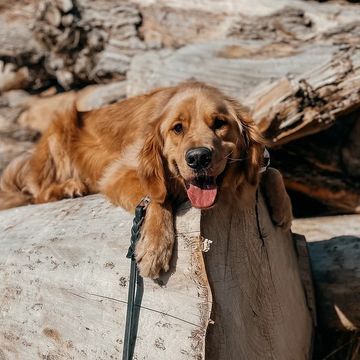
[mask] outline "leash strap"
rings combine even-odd
[[[135,307],[140,305],[136,303],[136,301],[140,286],[142,286],[142,279],[138,272],[135,256],[135,251],[136,245],[141,235],[140,230],[146,214],[146,210],[150,202],[150,198],[146,197],[145,196],[137,206],[135,210],[135,214],[131,231],[131,239],[129,248],[126,257],[131,259],[130,273],[127,308],[125,331],[123,350],[123,360],[132,360],[137,329],[137,325],[134,320]]]

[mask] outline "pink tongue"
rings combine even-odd
[[[216,187],[209,189],[203,189],[196,186],[192,184],[191,183],[188,189],[187,188],[187,193],[190,200],[193,206],[197,208],[207,208],[213,205],[215,201],[217,193],[217,187]]]

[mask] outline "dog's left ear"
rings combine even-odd
[[[252,185],[256,185],[258,183],[260,170],[263,163],[263,156],[265,148],[265,142],[252,118],[244,108],[235,100],[229,100],[235,112],[240,132],[244,139],[244,145],[241,150],[245,159],[244,168],[246,180]]]
[[[143,147],[139,155],[139,165],[138,172],[140,180],[144,188],[146,195],[150,196],[152,200],[159,203],[163,203],[165,200],[167,192],[165,178],[164,162],[162,155],[162,151],[163,145],[159,129],[157,126],[156,130],[151,132],[146,139]]]

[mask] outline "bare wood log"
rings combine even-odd
[[[126,96],[126,81],[119,81],[104,85],[97,85],[89,86],[82,90],[78,92],[76,102],[76,106],[78,111],[83,112],[92,110],[97,109],[103,106],[116,102],[125,98]]]
[[[275,54],[279,47],[265,46],[259,42],[251,47],[228,41],[203,45],[191,45],[175,52],[151,53],[135,58],[128,76],[128,94],[133,95],[157,86],[172,85],[182,80],[193,78],[210,83],[237,97],[250,107],[254,118],[267,139],[277,144],[282,144],[307,135],[318,132],[330,126],[337,119],[360,106],[360,96],[357,90],[360,86],[360,51],[355,48],[341,53],[336,46],[306,47],[301,50],[290,47],[282,48],[289,56],[278,58]],[[273,84],[267,86],[263,85],[269,78],[269,70],[272,76],[282,78]],[[258,60],[254,64],[254,56]],[[288,74],[285,78],[282,74]]]
[[[0,334],[0,356],[5,359],[72,357],[77,359],[120,358],[122,352],[130,262],[125,257],[129,243],[132,215],[112,206],[99,196],[14,209],[0,213],[0,288],[1,323]],[[207,284],[199,238],[199,211],[187,208],[177,216],[178,241],[171,272],[158,282],[144,279],[138,334],[134,356],[146,359],[186,359],[203,358],[205,335],[211,307],[211,294]]]
[[[358,91],[360,84],[360,51],[353,49],[335,54],[331,61],[300,75],[293,79],[287,78],[282,79],[257,93],[252,94],[253,105],[252,110],[253,116],[259,127],[266,137],[275,143],[282,144],[307,135],[318,132],[330,126],[338,118],[360,107],[360,95]]]
[[[30,97],[25,91],[16,90],[4,93],[0,98],[0,174],[10,161],[17,156],[33,147],[33,143],[38,137],[38,132],[30,129],[26,129],[22,127],[17,123],[17,119],[20,114],[26,107],[27,102]]]
[[[279,6],[271,5],[271,11],[261,11],[257,3],[254,3],[250,12],[242,8],[240,12],[226,11],[226,5],[221,1],[222,11],[215,11],[216,5],[213,1],[208,7],[197,7],[193,4],[187,7],[178,7],[173,3],[164,6],[158,2],[149,6],[140,7],[143,19],[140,32],[148,48],[157,49],[163,47],[178,47],[196,42],[214,40],[221,40],[227,38],[234,38],[246,40],[270,40],[287,43],[294,40],[307,40],[316,36],[318,30],[317,23],[308,16],[307,12],[300,8],[288,6],[284,7],[284,3]],[[234,8],[239,2],[233,2]]]
[[[331,60],[333,53],[337,51],[337,47],[332,45],[306,45],[302,47],[290,43],[289,45],[275,44],[269,41],[246,41],[231,39],[226,40],[216,41],[186,46],[175,51],[165,50],[154,52],[148,52],[142,55],[135,56],[131,64],[131,68],[127,74],[128,84],[128,96],[143,93],[155,87],[173,85],[185,80],[194,79],[206,82],[221,89],[230,95],[237,98],[245,104],[252,100],[249,96],[260,84],[267,83],[271,80],[282,78],[287,74],[298,76],[305,71],[310,71],[320,64]]]
[[[279,0],[275,2],[270,0],[253,1],[251,0],[224,0],[220,2],[212,0],[193,1],[191,0],[172,0],[171,2],[164,0],[134,0],[134,2],[144,7],[156,4],[158,7],[165,6],[177,9],[187,9],[193,11],[199,11],[215,13],[224,13],[228,15],[236,14],[238,18],[242,15],[245,17],[264,17],[269,16],[275,13],[279,13],[283,10],[286,12],[290,8],[303,10],[315,25],[317,31],[322,32],[332,28],[354,22],[358,20],[359,7],[355,5],[332,2],[324,4],[320,4],[312,2],[297,0],[293,1],[285,0]]]
[[[49,84],[54,83],[54,79],[67,90],[76,85],[123,79],[133,55],[145,49],[144,45],[138,36],[137,27],[141,22],[141,16],[137,8],[136,4],[125,1],[121,2],[117,1],[104,2],[100,0],[94,1],[80,0],[76,2],[72,0],[52,1],[47,0],[33,1],[20,0],[13,4],[0,4],[0,60],[5,60],[7,64],[16,65],[15,71],[25,65],[29,67],[32,88],[38,89]]]
[[[176,218],[178,244],[170,273],[161,277],[160,284],[144,279],[144,290],[135,351],[138,357],[146,359],[204,359],[205,332],[210,321],[210,311],[213,306],[212,319],[216,321],[209,329],[206,345],[206,359],[226,358],[230,360],[260,358],[265,354],[270,354],[277,359],[288,359],[289,350],[295,360],[308,358],[312,333],[312,325],[297,269],[297,261],[291,237],[272,225],[262,199],[259,208],[262,227],[266,235],[263,244],[257,231],[254,208],[242,209],[240,204],[232,208],[224,202],[218,210],[204,213],[193,209],[185,209]],[[132,216],[110,205],[98,195],[84,198],[9,210],[0,213],[0,274],[1,282],[0,303],[2,307],[0,337],[2,354],[5,358],[13,356],[71,356],[89,358],[98,356],[119,358],[121,353],[126,302],[129,262],[123,257],[127,249]],[[210,281],[207,280],[199,240],[201,234],[213,241],[205,259]],[[227,244],[234,253],[224,253]],[[214,296],[214,303],[209,288],[210,282]],[[220,332],[222,337],[213,337]]]
[[[324,4],[285,0],[277,1],[276,5],[269,0],[258,2],[247,0],[238,1],[228,0],[217,3],[210,0],[198,2],[188,1],[184,3],[176,0],[171,2],[140,0],[128,2],[113,2],[80,0],[76,2],[71,0],[57,1],[42,0],[38,1],[22,1],[1,5],[0,24],[0,57],[18,66],[29,65],[33,87],[49,86],[48,82],[54,81],[53,76],[64,88],[71,88],[81,82],[90,83],[122,78],[127,71],[132,57],[146,49],[164,46],[179,46],[202,40],[231,38],[252,40],[256,39],[279,42],[284,40],[292,42],[317,40],[330,42],[357,44],[359,28],[356,22],[360,12],[358,7],[352,5]],[[136,28],[142,24],[141,32]],[[40,59],[44,59],[45,68]]]
[[[136,26],[142,21],[136,6],[126,1],[113,3],[110,7],[108,3],[101,1],[91,1],[82,0],[75,2],[71,0],[64,3],[41,0],[37,14],[37,19],[34,25],[34,35],[41,45],[45,56],[45,67],[49,74],[56,76],[57,80],[64,88],[69,89],[75,84],[81,82],[98,82],[102,79],[116,79],[121,80],[128,69],[131,57],[135,54],[144,49],[144,45],[137,35]]]
[[[305,234],[308,244],[312,265],[317,298],[319,319],[320,325],[329,329],[344,330],[348,330],[352,331],[360,329],[360,315],[359,311],[360,293],[360,271],[358,261],[360,257],[360,215],[345,215],[343,216],[314,218],[308,219],[298,219],[294,221],[293,226],[294,231]]]
[[[31,149],[33,147],[33,143],[30,141],[15,140],[9,136],[5,136],[0,134],[0,174],[10,162],[12,160],[26,151]]]
[[[20,0],[15,2],[0,2],[0,57],[15,58],[20,58],[26,55],[33,54],[38,50],[37,45],[32,33],[30,30],[33,22],[36,5],[35,1]]]
[[[17,70],[14,69],[13,64],[10,63],[6,64],[2,61],[0,61],[0,93],[6,91],[17,89],[21,89],[27,86],[30,81],[30,77],[28,69],[25,66]]]
[[[206,268],[214,298],[212,317],[215,323],[209,326],[207,340],[206,359],[261,359],[270,358],[287,360],[290,354],[295,359],[311,359],[312,320],[305,299],[293,242],[290,233],[284,233],[280,228],[274,227],[268,215],[264,201],[261,196],[258,211],[261,234],[257,225],[257,211],[255,207],[255,194],[248,195],[252,201],[247,200],[238,202],[233,199],[224,199],[219,205],[203,214],[201,226],[202,235],[212,241],[211,248],[205,255]]]

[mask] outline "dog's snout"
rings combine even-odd
[[[197,170],[201,170],[207,168],[211,161],[212,154],[210,149],[209,149],[205,147],[197,147],[199,148],[194,148],[189,150],[186,152],[185,159],[187,163],[187,165],[193,169]]]

